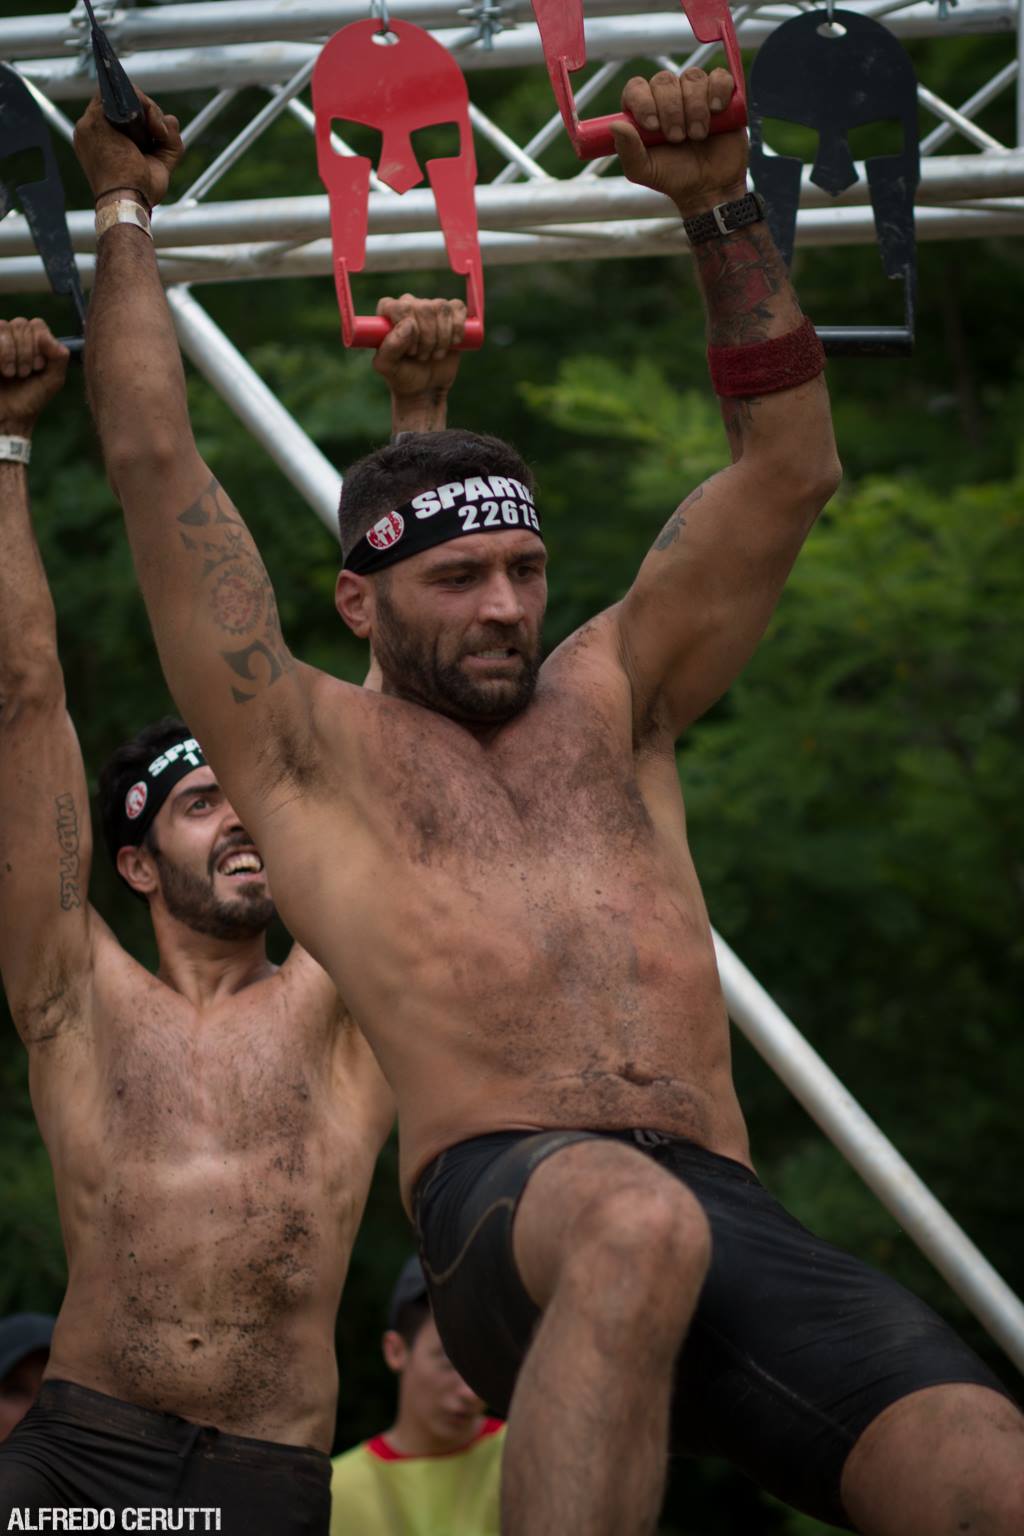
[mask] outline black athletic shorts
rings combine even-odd
[[[9,1530],[12,1510],[88,1508],[115,1510],[114,1530],[160,1528],[123,1512],[145,1509],[220,1509],[220,1526],[193,1524],[191,1530],[217,1529],[227,1536],[327,1536],[330,1514],[330,1462],[327,1455],[314,1449],[225,1434],[166,1413],[151,1411],[64,1381],[46,1380],[33,1407],[0,1448],[0,1532]]]
[[[684,1140],[653,1132],[550,1131],[487,1134],[449,1148],[427,1167],[414,1190],[414,1215],[436,1320],[447,1352],[458,1370],[498,1415],[507,1414],[515,1379],[539,1315],[516,1270],[512,1241],[513,1219],[526,1182],[540,1162],[568,1145],[597,1136],[638,1148],[687,1187],[704,1209],[712,1234],[712,1261],[680,1356],[673,1410],[672,1449],[676,1454],[724,1456],[775,1496],[817,1518],[849,1529],[840,1498],[840,1478],[847,1455],[863,1430],[887,1406],[918,1389],[946,1383],[971,1383],[1006,1392],[982,1362],[932,1310],[897,1283],[810,1233],[771,1196],[747,1167]]]

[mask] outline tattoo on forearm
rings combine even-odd
[[[753,424],[753,408],[761,403],[759,398],[723,397],[720,402],[722,415],[734,463],[743,456],[744,440],[747,430]]]
[[[708,309],[709,341],[712,345],[739,345],[766,339],[771,323],[777,316],[773,301],[789,283],[780,257],[766,231],[757,229],[695,246],[694,254]],[[796,311],[795,296],[791,302]]]
[[[201,559],[200,581],[208,584],[209,612],[215,626],[229,636],[252,637],[242,648],[224,650],[220,653],[228,668],[238,677],[254,685],[245,691],[232,684],[231,695],[236,703],[250,702],[262,688],[269,687],[295,665],[284,644],[271,581],[241,522],[216,479],[212,479],[200,497],[178,517],[184,548]]]
[[[62,910],[69,911],[81,907],[80,882],[79,829],[77,811],[73,795],[68,791],[56,797],[56,828],[58,843],[61,850],[60,869],[60,905]]]
[[[653,549],[659,552],[666,550],[679,539],[682,529],[686,524],[685,511],[695,504],[704,496],[704,486],[698,486],[674,512],[654,542]]]

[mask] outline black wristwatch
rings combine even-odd
[[[766,211],[764,199],[756,192],[750,192],[740,199],[719,204],[707,211],[689,218],[683,218],[684,229],[692,246],[701,244],[711,239],[726,235],[764,218]]]

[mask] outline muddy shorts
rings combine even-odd
[[[219,1531],[228,1536],[327,1536],[330,1512],[330,1458],[316,1450],[231,1435],[163,1413],[151,1411],[61,1380],[44,1381],[36,1403],[0,1448],[0,1532],[10,1529],[13,1510],[94,1509],[115,1511],[113,1524],[103,1529]],[[221,1510],[219,1525],[196,1516],[190,1526],[187,1510]],[[183,1524],[172,1514],[166,1524],[154,1523],[161,1510],[186,1511]]]
[[[785,1211],[746,1166],[659,1131],[582,1131],[512,1132],[481,1136],[447,1149],[423,1171],[414,1193],[414,1217],[438,1328],[453,1364],[496,1413],[504,1416],[539,1313],[520,1280],[513,1256],[512,1231],[517,1204],[535,1167],[562,1147],[594,1137],[618,1140],[641,1151],[691,1190],[705,1212],[712,1234],[712,1260],[678,1364],[671,1445],[675,1454],[724,1456],[775,1496],[823,1521],[849,1528],[839,1495],[845,1458],[863,1430],[886,1407],[916,1390],[941,1384],[968,1383],[1006,1392],[984,1364],[933,1311],[899,1284],[816,1237]]]

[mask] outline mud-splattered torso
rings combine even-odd
[[[336,1388],[333,1325],[349,1255],[387,1116],[377,1068],[322,972],[305,956],[199,1014],[188,1002],[119,953],[99,967],[92,997],[71,1000],[68,1025],[30,1047],[33,1100],[54,1167],[69,1264],[70,1286],[55,1337],[50,1373],[128,1401],[259,1438],[329,1446]]]
[[[548,1126],[648,1126],[690,1136],[731,1156],[747,1157],[746,1133],[731,1084],[728,1033],[706,912],[690,856],[671,740],[649,750],[633,740],[627,679],[589,661],[587,630],[546,665],[534,702],[491,740],[482,741],[451,720],[396,698],[356,700],[358,723],[344,743],[356,759],[342,786],[310,815],[308,842],[297,813],[287,834],[314,865],[324,899],[313,908],[282,867],[274,884],[286,918],[346,992],[398,1096],[405,1191],[428,1159],[453,1142],[500,1128]]]

